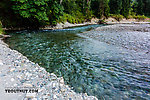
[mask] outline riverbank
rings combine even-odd
[[[67,28],[80,26],[89,25],[98,24],[103,24],[104,21],[104,24],[109,24],[107,25],[112,24],[150,24],[150,18],[144,20],[132,19],[134,18],[130,19],[125,19],[125,18],[119,21],[118,22],[115,18],[109,17],[109,18],[102,21],[102,20],[97,18],[92,18],[91,21],[78,24],[74,23],[76,24],[68,23],[70,22],[61,23],[57,23],[56,26],[53,26],[47,25],[43,27],[38,28],[40,29],[47,30],[47,29],[51,30],[58,29],[62,29]],[[17,31],[21,30],[25,30],[25,28],[3,28],[3,30],[13,30]],[[99,22],[101,21],[103,22],[101,23]]]
[[[82,35],[87,37],[91,37],[99,41],[105,42],[105,43],[113,45],[118,45],[120,48],[120,46],[124,48],[133,50],[138,51],[144,52],[144,49],[147,48],[148,51],[145,51],[145,52],[149,53],[150,51],[148,50],[149,48],[149,41],[148,37],[150,36],[150,24],[144,23],[125,23],[127,24],[122,23],[124,24],[119,24],[109,25],[101,27],[99,27],[88,32],[84,32]],[[147,40],[143,41],[142,40],[144,39],[143,38]],[[107,38],[107,39],[104,38],[108,37]],[[143,44],[144,41],[144,46]],[[145,36],[147,37],[144,37]]]
[[[88,96],[87,94],[80,94],[76,93],[70,88],[66,85],[65,86],[64,81],[62,77],[57,77],[55,74],[46,72],[46,70],[38,65],[30,61],[24,56],[18,52],[9,48],[7,44],[5,44],[0,38],[0,94],[1,100],[30,100],[28,99],[35,100],[61,100],[97,100],[97,98],[92,96]],[[29,92],[29,89],[38,90],[38,94],[37,92],[32,93],[15,93],[18,91],[15,91],[17,89],[23,90],[21,89],[27,89],[28,91]],[[11,91],[10,91],[6,93],[5,89],[15,89]]]
[[[39,28],[42,29],[60,29],[72,27],[79,26],[90,25],[95,24],[103,24],[103,22],[101,23],[100,23],[101,19],[93,18],[93,20],[92,18],[90,22],[86,22],[79,24],[72,24],[67,22],[63,23],[57,23],[57,25],[52,27],[53,26],[46,26],[43,28]],[[143,20],[133,19],[125,19],[125,18],[119,21],[118,21],[114,18],[110,17],[110,18],[104,20],[104,25],[105,24],[150,24],[150,19]]]

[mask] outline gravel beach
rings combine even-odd
[[[1,96],[0,100],[97,100],[97,98],[93,96],[89,96],[85,93],[86,94],[80,94],[76,93],[70,88],[66,85],[64,83],[64,79],[61,77],[57,77],[55,74],[46,72],[46,70],[38,65],[30,61],[24,56],[20,53],[14,50],[12,50],[7,46],[9,45],[5,44],[0,38],[0,98]],[[37,91],[38,89],[38,93]]]
[[[133,50],[143,51],[143,50],[147,52],[149,52],[150,43],[149,39],[150,41],[150,24],[146,24],[142,23],[140,24],[119,24],[109,25],[101,27],[99,27],[93,30],[88,32],[84,32],[84,33],[80,35],[82,36],[92,38],[93,38],[99,41],[104,42],[108,44],[115,45],[128,49]]]

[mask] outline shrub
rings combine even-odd
[[[138,16],[133,16],[133,18],[140,20],[145,20],[147,17],[143,15],[136,15]]]
[[[0,21],[0,35],[4,33],[2,29],[2,23]]]
[[[111,17],[117,19],[115,20],[120,21],[125,17],[123,15],[117,14],[110,14]]]
[[[63,15],[59,17],[58,23],[62,22],[61,23],[67,22],[72,23],[74,24],[75,23],[83,23],[85,20],[83,15],[81,14],[83,13],[77,12],[76,14],[72,14],[74,15],[64,13]]]

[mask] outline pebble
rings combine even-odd
[[[12,83],[15,79],[13,78],[11,78]]]
[[[48,97],[44,95],[43,98],[44,100],[48,99]]]
[[[54,93],[53,98],[56,99],[57,99],[57,97]]]
[[[0,65],[3,65],[2,61],[0,59]]]
[[[33,87],[33,85],[32,84],[24,83],[23,82],[23,87]]]
[[[32,100],[39,100],[36,98],[32,98]]]
[[[64,84],[64,80],[62,76],[60,79],[60,83]]]
[[[9,72],[13,72],[15,69],[15,68],[13,68],[9,70],[11,71]]]
[[[26,96],[26,98],[35,98],[36,97],[36,93],[27,93]]]
[[[17,87],[17,84],[14,84],[14,87]]]

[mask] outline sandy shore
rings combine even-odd
[[[86,94],[80,94],[76,93],[70,88],[66,85],[64,83],[64,79],[61,77],[57,77],[55,74],[46,72],[46,70],[38,65],[30,61],[24,56],[20,53],[14,50],[11,50],[0,38],[0,94],[1,100],[97,100],[97,98],[93,96],[89,96]],[[38,89],[38,93],[37,91]]]

